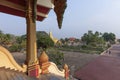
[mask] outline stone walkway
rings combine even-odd
[[[75,72],[75,76],[77,79],[84,80],[120,80],[120,76],[119,78],[120,72],[120,45],[114,45],[109,49],[111,53],[110,54],[107,52],[103,52],[105,53],[101,56],[97,58],[93,61],[91,62],[86,66],[79,70]]]

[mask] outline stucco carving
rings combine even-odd
[[[14,59],[11,54],[8,50],[1,46],[0,47],[0,67],[3,67],[12,69],[24,72],[26,72],[27,66],[25,65],[24,64],[22,68],[20,65],[17,64],[17,63]]]

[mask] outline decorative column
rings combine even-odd
[[[27,2],[26,6],[27,10],[26,8],[26,15],[27,29],[27,52],[26,59],[26,63],[28,67],[27,69],[28,71],[28,75],[34,77],[39,77],[39,68],[37,56],[37,52],[36,41],[36,18],[35,20],[36,16],[35,14],[37,13],[34,11],[35,7],[33,6],[36,6],[34,2],[36,0],[26,0],[26,4]]]
[[[65,76],[65,79],[68,80],[69,80],[69,69],[67,64],[65,64],[64,66],[65,74],[64,72]]]

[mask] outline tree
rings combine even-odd
[[[88,33],[85,33],[81,38],[82,41],[88,45],[93,44],[91,45],[97,46],[99,44],[104,44],[104,41],[99,32],[97,30],[94,34],[92,31],[88,31]]]
[[[12,38],[10,34],[4,34],[3,39],[4,37],[4,44],[6,45],[10,45],[11,43]]]
[[[116,35],[113,33],[109,33],[105,32],[102,36],[103,37],[105,41],[112,43],[116,42],[115,41]]]
[[[65,42],[68,42],[69,39],[67,38],[65,38]]]
[[[62,37],[60,40],[62,43],[63,44],[65,44],[65,41]]]
[[[11,34],[5,34],[1,32],[3,31],[0,31],[0,45],[1,45],[7,48],[10,44],[11,46],[12,36]]]
[[[115,41],[116,37],[114,33],[109,33],[109,36],[110,40]]]
[[[37,47],[40,48],[41,47],[42,48],[46,48],[54,46],[54,43],[47,33],[43,31],[37,31],[37,35],[36,33],[37,37]]]
[[[82,41],[88,45],[89,43],[93,42],[93,37],[94,39],[93,32],[92,31],[88,31],[88,33],[85,33],[81,38]]]
[[[40,47],[44,49],[45,48],[51,47],[54,46],[54,43],[46,32],[42,31],[38,31],[36,34],[37,38],[37,48],[41,48]],[[26,48],[26,35],[21,35],[23,36],[16,36],[16,41],[15,39],[14,46],[13,44],[10,48],[11,51],[19,51],[27,49]]]

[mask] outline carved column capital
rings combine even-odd
[[[26,0],[26,19],[30,21],[31,20],[32,20],[33,11],[33,7],[31,6],[34,5],[30,3],[32,3],[32,0]]]

